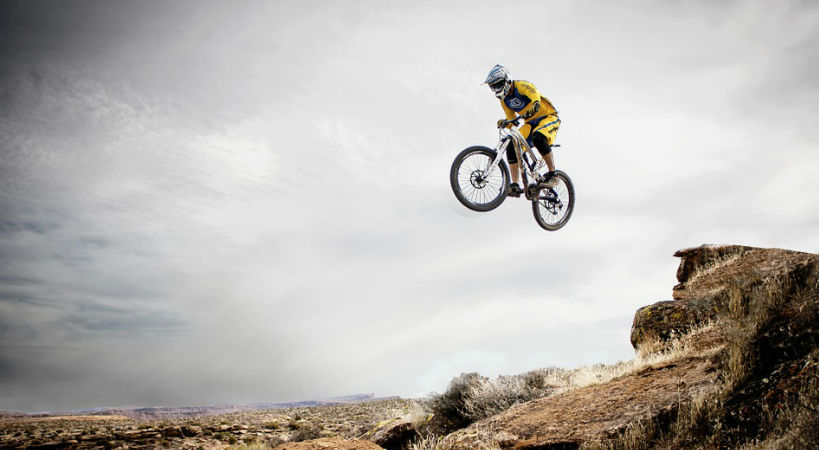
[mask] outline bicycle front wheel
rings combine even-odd
[[[451,187],[456,197],[464,206],[475,211],[485,212],[496,208],[506,199],[510,176],[509,171],[505,161],[501,160],[496,169],[488,175],[484,172],[496,156],[496,152],[488,147],[474,146],[464,150],[454,159],[450,173],[450,181]]]
[[[563,227],[571,217],[575,203],[575,194],[573,184],[567,174],[558,170],[554,176],[558,178],[558,183],[554,188],[540,187],[536,188],[536,194],[532,201],[533,214],[538,224],[543,228],[549,231],[554,231]]]

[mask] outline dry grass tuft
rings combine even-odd
[[[419,439],[411,443],[408,448],[410,450],[431,450],[444,448],[443,443],[444,437],[440,436],[430,433],[424,433]]]

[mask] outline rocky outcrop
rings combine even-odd
[[[662,301],[639,309],[635,315],[631,338],[633,346],[642,348],[640,360],[658,358],[663,361],[595,385],[571,388],[561,393],[521,404],[445,436],[442,448],[564,449],[587,448],[648,448],[739,447],[758,442],[775,442],[775,447],[807,448],[817,444],[817,379],[819,365],[818,256],[810,253],[739,246],[701,246],[676,252],[681,261],[677,274],[679,284],[674,287],[674,300]]]
[[[731,289],[748,290],[767,281],[785,282],[795,286],[816,286],[817,280],[816,272],[818,259],[816,254],[780,249],[770,249],[731,245],[717,246],[711,244],[677,251],[674,256],[682,258],[677,273],[678,284],[673,288],[673,299],[678,300],[700,299],[711,296],[722,302],[726,299],[727,291]]]
[[[713,297],[706,297],[701,299],[693,299],[682,301],[663,301],[640,308],[635,314],[631,334],[631,343],[635,350],[647,344],[653,344],[658,341],[667,341],[673,338],[678,337],[688,332],[695,327],[713,320],[718,316],[720,303]]]
[[[727,260],[739,257],[748,251],[756,248],[738,245],[711,245],[705,244],[701,246],[679,250],[673,254],[676,257],[680,257],[681,259],[676,276],[679,283],[674,289],[680,288],[689,280],[697,274]]]
[[[674,255],[681,258],[677,273],[678,284],[673,289],[673,300],[659,302],[639,309],[635,314],[631,334],[631,343],[635,348],[685,334],[691,329],[710,321],[716,320],[727,311],[731,292],[749,291],[769,280],[777,280],[795,286],[816,284],[817,255],[780,249],[766,249],[735,245],[705,245],[677,251]]]
[[[417,436],[414,424],[408,420],[397,419],[382,422],[376,425],[377,426],[362,437],[367,439],[388,450],[399,450],[407,447],[411,440]]]

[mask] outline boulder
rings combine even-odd
[[[166,437],[184,437],[184,435],[181,427],[179,426],[170,426],[168,427],[167,427],[162,430],[162,434]]]
[[[201,427],[193,425],[182,425],[181,430],[186,437],[196,436],[202,434],[203,431]]]
[[[397,420],[387,421],[380,423],[372,430],[365,435],[365,438],[388,450],[399,450],[407,447],[408,443],[417,435],[415,428],[412,422],[407,420],[395,419]]]
[[[645,344],[650,344],[656,341],[666,341],[672,338],[677,337],[689,332],[692,328],[717,318],[719,314],[721,305],[714,297],[704,297],[706,298],[676,301],[672,300],[659,302],[638,309],[635,314],[631,331],[631,344],[636,349]]]

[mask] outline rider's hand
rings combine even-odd
[[[520,117],[516,117],[510,120],[506,119],[502,119],[498,120],[497,124],[498,128],[506,128],[510,126],[511,125],[517,125],[517,122]]]

